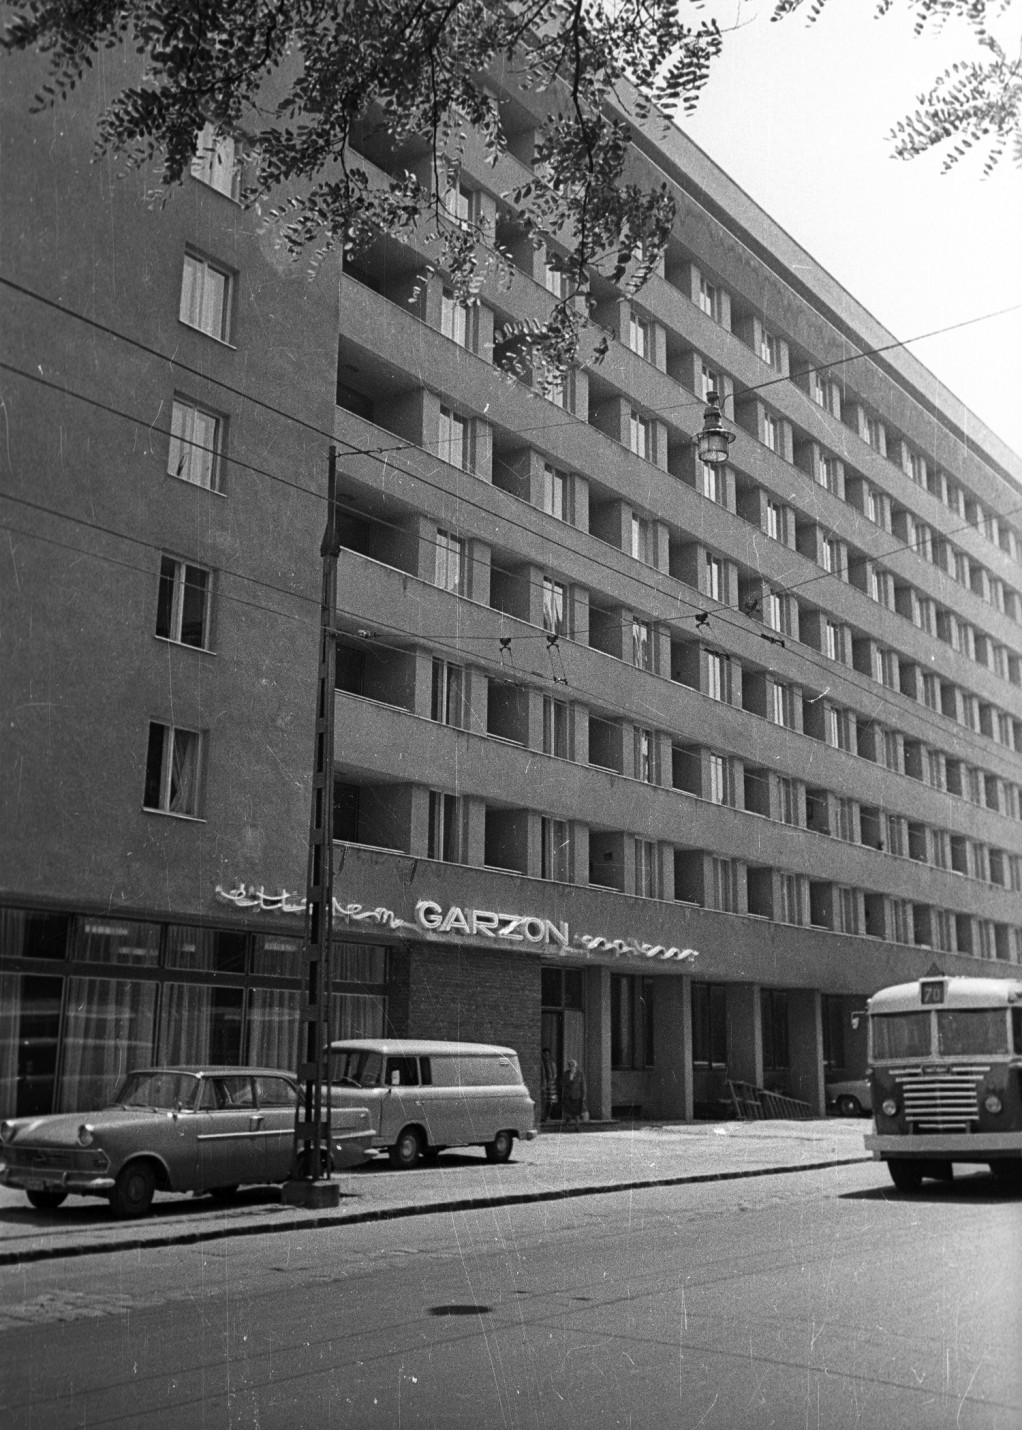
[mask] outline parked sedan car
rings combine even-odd
[[[857,1117],[870,1114],[872,1110],[871,1090],[868,1078],[829,1082],[826,1087],[827,1104],[837,1115],[845,1117]]]
[[[299,1092],[295,1079],[276,1069],[216,1066],[154,1068],[131,1072],[118,1089],[109,1105],[99,1111],[20,1118],[0,1123],[0,1185],[24,1189],[33,1206],[50,1211],[61,1205],[69,1193],[107,1197],[118,1217],[139,1217],[149,1210],[155,1190],[205,1192],[226,1198],[242,1184],[283,1183],[292,1170],[294,1124]],[[364,1162],[373,1134],[367,1109],[348,1107],[332,1112],[331,1164],[335,1169]]]

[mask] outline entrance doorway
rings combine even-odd
[[[561,1115],[560,1096],[560,1082],[569,1060],[575,1060],[584,1070],[585,1028],[583,1008],[583,970],[544,966],[541,971],[541,1045],[543,1052],[544,1101],[542,1115],[544,1120],[559,1119]]]

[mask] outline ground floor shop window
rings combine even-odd
[[[172,983],[163,987],[158,1049],[159,1062],[166,1065],[212,1063],[241,1064],[243,989]]]
[[[727,1056],[726,985],[694,982],[692,986],[692,1043],[694,1064],[710,1068],[726,1069]]]
[[[823,1057],[825,1069],[843,1069],[845,1065],[844,1032],[844,1007],[842,997],[824,994],[821,998],[821,1010],[823,1041]]]
[[[610,983],[611,999],[611,1065],[614,1070],[642,1070],[654,1065],[653,1020],[653,978],[629,975],[611,975]]]
[[[788,1008],[788,998],[785,990],[771,989],[761,989],[761,1009],[763,1048],[763,1062],[765,1072],[782,1072],[790,1069]]]
[[[63,979],[56,977],[15,974],[0,977],[0,1116],[31,1116],[50,1112],[53,1102],[59,1043],[60,1011]]]
[[[111,1097],[116,1085],[128,1072],[151,1061],[157,984],[110,978],[73,978],[68,981],[63,1036],[63,1056],[57,1109],[71,1111],[100,1106]]]

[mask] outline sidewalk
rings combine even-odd
[[[137,1221],[115,1221],[105,1200],[71,1197],[54,1213],[37,1213],[22,1193],[0,1188],[0,1264],[177,1244],[448,1211],[509,1205],[605,1192],[809,1170],[869,1160],[862,1143],[868,1120],[831,1119],[815,1121],[772,1121],[683,1124],[593,1125],[577,1133],[545,1131],[533,1142],[517,1142],[509,1164],[489,1165],[477,1149],[445,1154],[436,1162],[407,1171],[391,1171],[385,1156],[337,1177],[341,1205],[328,1211],[307,1211],[282,1204],[279,1188],[248,1188],[226,1207],[206,1198],[158,1193],[151,1216]]]

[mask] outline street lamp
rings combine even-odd
[[[703,426],[697,438],[697,450],[699,458],[704,463],[715,466],[723,463],[727,460],[729,447],[737,435],[723,426],[720,409],[721,399],[714,389],[707,393],[707,406],[705,410]]]

